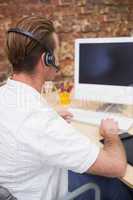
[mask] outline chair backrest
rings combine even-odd
[[[83,185],[80,187],[76,189],[72,192],[70,192],[64,197],[59,200],[72,200],[77,197],[81,194],[82,194],[87,191],[92,190],[96,191],[95,192],[95,200],[100,200],[100,189],[96,184],[92,183],[88,183],[88,184]]]
[[[17,200],[17,198],[16,198],[11,194],[7,188],[0,186],[0,200]]]

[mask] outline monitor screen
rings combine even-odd
[[[128,104],[133,104],[133,86],[132,88],[133,82],[133,38],[129,37],[123,37],[119,38],[102,38],[80,39],[76,40],[75,45],[75,96],[81,99],[81,98],[106,102]]]

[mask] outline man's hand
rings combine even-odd
[[[58,111],[58,114],[65,120],[69,123],[70,123],[73,117],[72,113],[68,112],[69,111],[61,110],[63,111]]]
[[[118,123],[116,122],[112,119],[104,119],[106,120],[102,120],[100,127],[100,132],[101,136],[102,136],[106,139],[107,137],[107,139],[111,137],[115,137],[118,136],[119,132],[119,130]]]

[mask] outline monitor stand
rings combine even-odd
[[[121,104],[116,104],[106,103],[104,104],[100,106],[98,106],[100,107],[96,110],[100,112],[105,112],[118,113],[122,113],[123,109],[124,111],[125,105]]]

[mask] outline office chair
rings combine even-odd
[[[17,200],[17,198],[16,198],[11,194],[7,188],[0,186],[0,200]]]
[[[95,192],[95,200],[100,200],[100,190],[98,186],[96,184],[92,183],[87,183],[89,184],[86,184],[76,189],[72,192],[68,192],[68,194],[64,197],[58,200],[74,200],[74,198],[78,197],[80,195],[89,190],[94,190]]]
[[[95,184],[91,183],[87,183],[89,184],[86,184],[76,189],[72,192],[70,192],[64,197],[58,200],[75,200],[73,199],[79,196],[79,195],[84,193],[85,192],[89,190],[94,190],[95,192],[95,200],[100,200],[100,191],[99,187]],[[16,198],[11,194],[7,188],[0,186],[0,200],[17,200],[17,198]],[[56,198],[55,200],[57,200]]]

